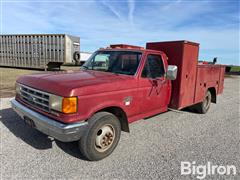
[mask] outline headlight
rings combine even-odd
[[[50,97],[49,105],[51,109],[61,112],[62,112],[62,100],[63,98],[59,96],[51,94]]]
[[[15,85],[16,94],[20,94],[21,87],[17,82]]]
[[[49,105],[50,103],[50,107],[53,111],[54,110],[68,114],[72,113],[76,113],[77,111],[77,97],[62,97],[55,95],[51,95],[50,98]]]

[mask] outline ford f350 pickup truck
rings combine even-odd
[[[16,83],[16,95],[15,99],[11,100],[12,107],[21,117],[27,124],[56,139],[65,142],[78,141],[80,150],[85,157],[90,160],[100,160],[111,154],[117,145],[120,138],[121,131],[129,132],[129,123],[164,112],[171,108],[179,110],[186,107],[193,107],[200,113],[206,113],[210,106],[211,102],[216,103],[217,95],[223,92],[224,74],[224,66],[220,65],[204,64],[198,63],[198,58],[199,44],[187,41],[172,41],[170,42],[159,42],[147,43],[146,48],[122,44],[118,44],[96,51],[82,67],[77,71],[56,72],[44,73],[23,76],[19,78]]]

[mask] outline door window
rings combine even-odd
[[[144,68],[142,72],[142,77],[145,78],[151,78],[155,79],[156,78],[163,77],[165,73],[164,71],[164,67],[162,59],[160,55],[148,55],[147,58],[147,60],[145,64]]]

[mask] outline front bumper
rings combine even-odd
[[[81,122],[69,124],[65,124],[49,118],[24,106],[14,99],[13,100],[12,98],[11,103],[13,110],[23,119],[27,119],[25,118],[31,119],[34,123],[34,127],[45,134],[50,136],[60,141],[65,142],[70,142],[79,140],[87,128],[88,124],[87,122]]]

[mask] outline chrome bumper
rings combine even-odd
[[[75,141],[79,140],[83,133],[86,129],[88,125],[88,123],[87,122],[83,122],[68,124],[61,123],[55,120],[49,118],[26,107],[21,104],[14,99],[13,100],[12,98],[11,103],[13,110],[23,119],[27,119],[25,118],[31,119],[34,123],[34,127],[45,134],[50,136],[60,141],[64,142],[68,142]]]

